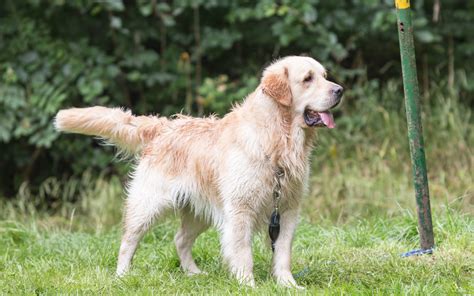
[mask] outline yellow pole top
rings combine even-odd
[[[410,7],[410,0],[395,0],[395,5],[397,9],[406,9]]]

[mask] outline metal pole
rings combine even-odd
[[[421,250],[431,250],[434,246],[434,239],[431,214],[428,184],[421,119],[420,115],[419,92],[417,76],[413,35],[413,29],[411,19],[410,0],[395,0],[398,23],[398,31],[400,46],[406,112],[408,127],[408,134],[415,190]]]

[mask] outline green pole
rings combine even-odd
[[[416,199],[421,249],[426,250],[434,247],[434,239],[431,214],[429,192],[422,129],[420,114],[419,91],[417,77],[413,32],[411,17],[410,0],[395,0],[395,4],[397,12],[398,29],[401,57],[406,112],[408,127],[408,134],[414,183]]]

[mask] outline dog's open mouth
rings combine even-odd
[[[322,127],[335,128],[336,125],[332,114],[330,111],[318,112],[310,109],[306,109],[304,112],[304,120],[307,125],[311,127]]]

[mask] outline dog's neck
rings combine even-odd
[[[248,96],[241,106],[238,107],[235,111],[254,127],[264,131],[265,138],[260,139],[261,145],[266,154],[274,165],[285,168],[296,165],[302,162],[307,162],[315,136],[315,128],[303,128],[291,107],[283,106],[267,95],[258,87],[253,93]]]

